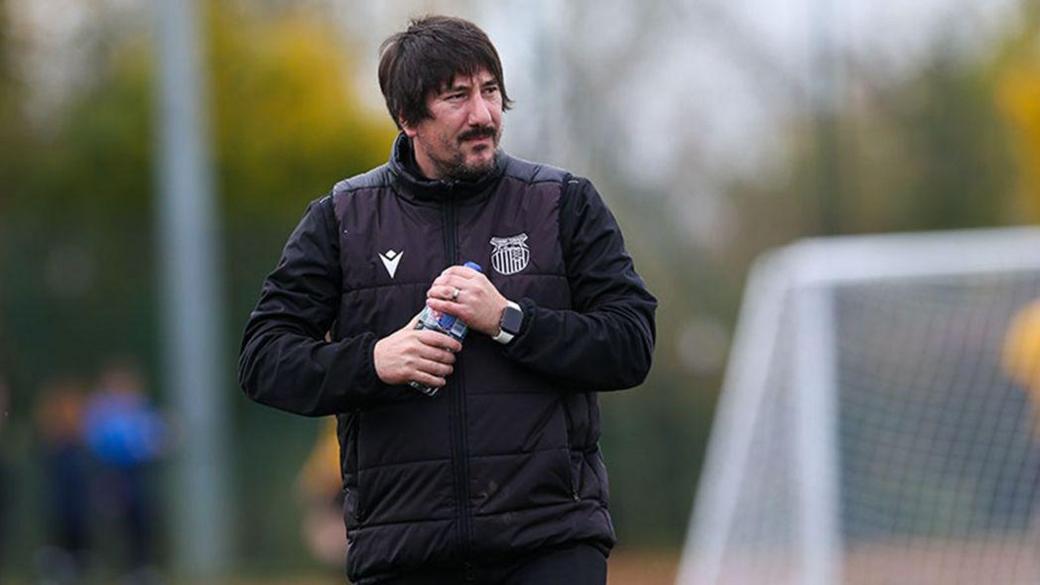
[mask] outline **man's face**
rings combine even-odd
[[[484,69],[472,76],[457,75],[449,85],[427,97],[427,107],[430,117],[414,125],[404,125],[404,132],[412,141],[416,162],[427,177],[433,179],[473,180],[490,171],[495,166],[495,153],[501,134],[502,99],[498,80]]]

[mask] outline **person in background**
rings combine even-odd
[[[1030,405],[1032,431],[1035,443],[1040,444],[1040,299],[1036,299],[1019,309],[1012,317],[1005,334],[1001,357],[1002,365],[1007,376],[1016,383],[1026,396],[1026,402]],[[1031,521],[1031,532],[1035,542],[1040,542],[1040,507],[1034,506]],[[1034,493],[1040,492],[1040,476],[1034,476],[1036,484]]]
[[[102,371],[96,389],[88,401],[84,422],[86,443],[101,469],[102,494],[106,497],[105,504],[121,526],[130,571],[125,583],[151,583],[157,579],[154,567],[157,513],[151,481],[154,465],[165,452],[167,429],[162,418],[143,391],[143,377],[135,364],[126,360],[114,360]]]
[[[58,378],[43,385],[35,413],[35,420],[43,468],[45,513],[47,529],[47,543],[36,555],[36,564],[42,583],[57,585],[80,583],[86,570],[90,545],[89,517],[90,483],[89,457],[82,440],[82,420],[84,397],[84,385],[77,378]]]
[[[1035,300],[1023,307],[1013,316],[1005,335],[1002,356],[1002,365],[1006,373],[1027,395],[1033,416],[1033,433],[1040,441],[1040,300]]]
[[[303,510],[302,535],[312,555],[324,565],[341,571],[343,560],[347,550],[347,542],[342,517],[343,496],[338,443],[336,432],[336,419],[329,417],[327,424],[322,425],[314,445],[297,478],[297,491]]]
[[[11,501],[11,488],[8,469],[7,450],[10,441],[5,435],[9,419],[9,397],[8,388],[4,379],[0,375],[0,583],[4,583],[5,566],[6,536],[9,522],[8,517]]]

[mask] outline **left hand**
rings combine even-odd
[[[427,293],[427,305],[434,310],[454,316],[465,322],[469,328],[491,336],[497,335],[502,313],[508,302],[482,273],[464,266],[452,266],[445,270],[432,284]]]

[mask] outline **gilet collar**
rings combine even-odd
[[[484,193],[498,181],[508,163],[508,156],[500,148],[496,153],[496,167],[486,175],[475,181],[447,180],[435,180],[424,177],[415,163],[410,140],[401,132],[395,140],[388,165],[397,186],[405,195],[424,200],[440,200],[449,198],[467,199]]]

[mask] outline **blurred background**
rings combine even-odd
[[[395,130],[382,104],[375,73],[378,44],[413,16],[436,11],[468,17],[485,28],[499,49],[515,109],[505,116],[503,146],[513,154],[567,168],[594,181],[620,220],[639,271],[660,300],[655,368],[643,388],[604,397],[603,447],[611,473],[612,508],[620,542],[612,582],[670,582],[682,543],[743,286],[750,263],[760,252],[804,236],[1029,224],[1040,220],[1040,5],[1034,0],[668,0],[470,1],[196,0],[194,12],[201,120],[198,192],[213,198],[202,226],[210,272],[199,272],[210,295],[206,323],[210,376],[197,382],[177,371],[176,272],[170,272],[164,196],[171,172],[162,165],[165,92],[162,75],[163,4],[141,0],[0,0],[0,583],[62,583],[81,570],[90,582],[171,582],[340,583],[340,563],[321,561],[320,483],[326,423],[283,414],[248,402],[234,383],[239,338],[260,287],[306,205],[338,180],[385,162]],[[204,539],[185,511],[202,506],[213,526]],[[199,417],[218,430],[198,440]],[[202,503],[193,502],[195,480],[206,482]],[[217,552],[191,552],[200,538]]]

